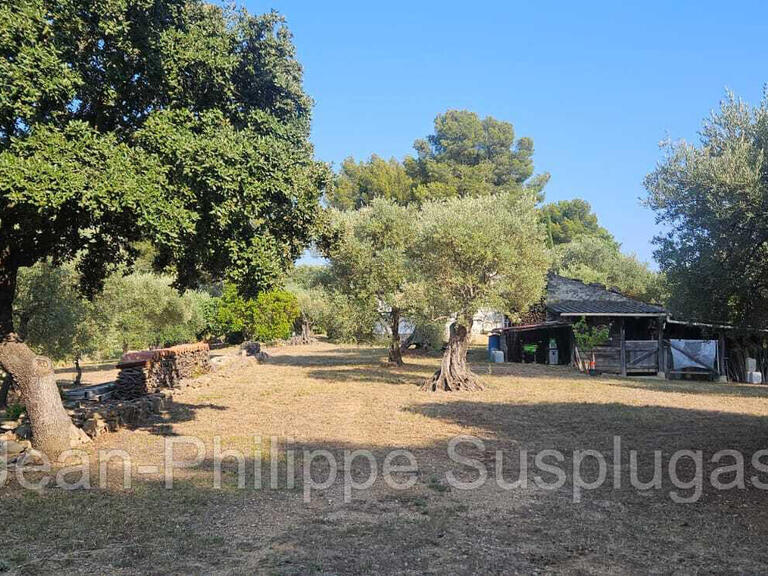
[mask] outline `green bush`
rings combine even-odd
[[[328,295],[328,305],[326,313],[321,322],[329,339],[336,342],[355,342],[370,341],[374,339],[374,329],[380,318],[376,310],[376,302],[368,302],[350,298],[338,292],[333,292]]]
[[[416,323],[412,340],[415,345],[426,350],[439,351],[442,347],[445,341],[445,323],[439,322],[421,320]]]
[[[103,291],[94,301],[97,324],[106,327],[99,339],[99,350],[102,355],[113,355],[129,349],[142,349],[152,346],[166,346],[197,341],[206,328],[204,308],[211,296],[203,292],[195,291],[178,292],[172,285],[172,277],[140,272],[127,275],[114,274],[108,278]]]
[[[215,317],[215,326],[221,336],[231,343],[236,343],[245,340],[255,340],[263,342],[289,338],[292,333],[294,324],[300,315],[299,305],[295,295],[285,290],[273,290],[259,294],[256,299],[246,299],[239,295],[236,286],[227,283],[220,299]]]
[[[257,297],[251,323],[246,329],[250,339],[264,342],[273,340],[290,338],[294,324],[301,314],[296,296],[289,292],[282,290],[273,290],[261,294]]]
[[[577,322],[573,324],[574,339],[577,346],[582,353],[588,353],[596,347],[605,344],[610,338],[610,326],[604,325],[591,327],[587,325],[586,321],[582,318]]]
[[[6,418],[9,420],[15,420],[19,418],[22,414],[26,412],[26,409],[24,405],[20,403],[9,404],[6,408]]]
[[[17,332],[36,351],[58,361],[72,359],[78,356],[93,353],[97,346],[97,336],[101,331],[93,322],[93,306],[80,293],[78,288],[79,276],[73,265],[58,267],[48,262],[41,262],[32,267],[20,269],[14,303],[15,316],[14,321]]]

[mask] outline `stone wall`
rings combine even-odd
[[[136,352],[125,354],[117,366],[120,370],[116,380],[116,386],[113,394],[114,398],[123,400],[137,398],[148,394],[152,394],[163,388],[179,388],[182,384],[183,380],[193,378],[208,372],[211,368],[208,343],[196,343],[161,349]]]

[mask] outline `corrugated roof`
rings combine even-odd
[[[597,314],[651,314],[658,315],[666,313],[665,309],[661,307],[631,300],[625,301],[614,301],[584,300],[572,301],[562,301],[547,305],[551,310],[560,314],[580,314],[584,315]]]

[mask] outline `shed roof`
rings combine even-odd
[[[615,290],[608,289],[600,284],[587,284],[581,281],[551,274],[548,279],[546,301],[546,305],[549,310],[563,316],[655,316],[666,315],[667,311],[663,307],[639,301],[628,297]]]

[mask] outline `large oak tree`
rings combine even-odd
[[[275,13],[259,16],[225,10],[198,0],[20,0],[0,5],[0,322],[0,364],[18,386],[31,420],[34,444],[53,456],[68,447],[76,434],[62,406],[49,360],[37,356],[14,335],[12,304],[19,268],[44,260],[77,262],[86,292],[97,291],[107,272],[133,257],[133,242],[148,238],[157,246],[158,266],[175,267],[179,286],[190,286],[206,278],[227,278],[251,293],[270,288],[309,242],[327,169],[314,161],[309,136],[311,101],[303,90],[301,69],[283,19]]]

